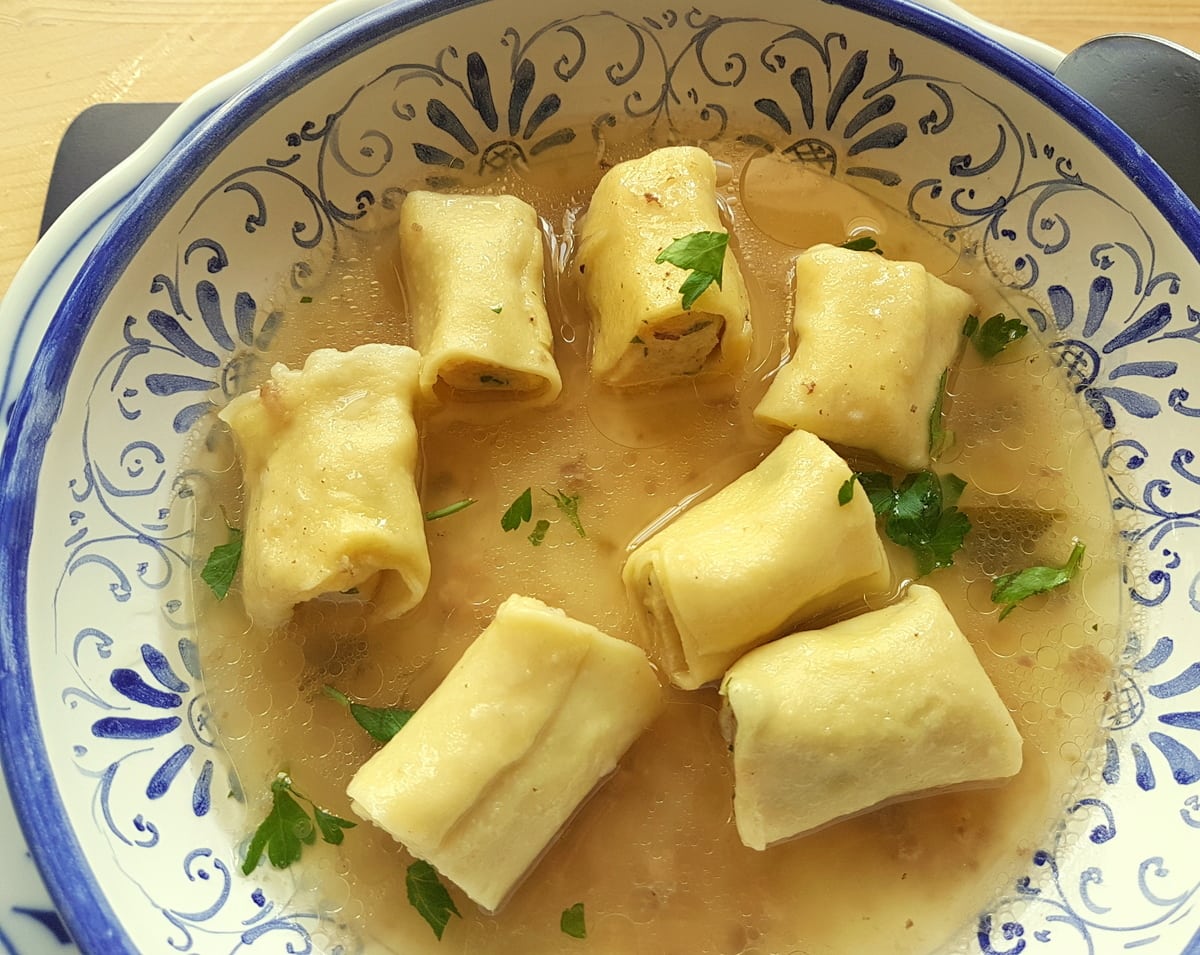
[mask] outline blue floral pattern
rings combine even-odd
[[[228,833],[244,827],[237,783],[212,734],[186,590],[194,570],[188,510],[199,476],[180,472],[188,436],[266,358],[283,313],[266,304],[316,285],[344,236],[393,223],[407,187],[447,188],[549,154],[603,156],[609,138],[639,136],[701,140],[730,137],[848,179],[987,262],[999,282],[1036,303],[1027,314],[1091,412],[1127,551],[1128,640],[1107,724],[1100,792],[1071,804],[1051,845],[1038,850],[1012,891],[980,916],[971,941],[978,952],[1012,955],[1040,945],[1055,954],[1108,951],[1180,937],[1200,882],[1200,762],[1192,732],[1200,729],[1200,665],[1186,635],[1200,609],[1200,573],[1189,534],[1200,526],[1200,478],[1183,432],[1200,413],[1179,373],[1200,333],[1200,315],[1180,265],[1162,261],[1148,212],[1098,186],[1105,160],[1062,122],[1027,128],[1015,119],[1027,97],[981,69],[940,77],[931,43],[895,30],[883,46],[866,19],[828,8],[791,23],[749,15],[722,18],[695,8],[635,16],[600,10],[539,24],[459,20],[456,45],[400,36],[311,79],[311,116],[274,107],[243,133],[259,151],[232,164],[221,153],[138,253],[100,315],[93,336],[112,343],[99,360],[90,351],[79,367],[90,369],[82,418],[64,418],[46,458],[72,465],[55,489],[65,503],[60,576],[54,591],[54,654],[69,675],[58,695],[61,717],[74,735],[66,757],[90,790],[88,808],[110,854],[106,870],[130,873],[156,917],[152,949],[313,952],[317,914],[292,908],[287,881],[273,872],[243,879]],[[1165,418],[1173,423],[1135,441],[1142,424]],[[149,865],[157,873],[153,887],[137,878]]]

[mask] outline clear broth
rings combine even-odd
[[[715,689],[670,692],[667,712],[629,751],[614,776],[595,792],[497,915],[487,915],[451,886],[459,911],[440,943],[405,899],[406,851],[383,832],[363,823],[339,846],[307,849],[297,877],[331,927],[329,939],[359,938],[368,951],[546,954],[587,950],[628,955],[747,955],[934,951],[969,929],[988,900],[1012,878],[1095,768],[1090,760],[1112,672],[1120,594],[1111,511],[1085,417],[1049,356],[1031,337],[985,365],[969,346],[952,380],[945,413],[957,440],[939,463],[970,483],[961,503],[976,525],[954,567],[931,575],[1020,727],[1027,744],[1023,772],[1002,786],[949,793],[892,805],[760,853],[741,846],[732,819],[733,777]],[[536,207],[548,226],[547,290],[564,390],[555,406],[488,421],[435,412],[422,420],[421,497],[428,510],[471,496],[477,505],[426,526],[434,574],[422,605],[401,620],[369,628],[357,607],[314,600],[277,632],[253,627],[234,596],[220,605],[199,591],[201,651],[210,706],[245,793],[252,821],[267,813],[271,778],[285,768],[303,793],[337,814],[352,818],[344,786],[376,746],[321,689],[326,683],[373,705],[419,707],[509,593],[531,594],[617,637],[640,643],[618,573],[631,542],[686,504],[712,494],[761,459],[781,436],[754,424],[752,410],[787,353],[792,259],[808,244],[871,233],[891,258],[913,259],[976,296],[983,317],[1014,305],[970,262],[905,219],[847,186],[736,145],[712,147],[724,170],[722,198],[752,299],[757,345],[739,382],[619,395],[592,386],[587,373],[588,324],[569,273],[571,230],[602,170],[591,161],[511,171],[479,189],[517,194]],[[315,348],[410,340],[395,259],[395,231],[390,229],[343,247],[332,271],[306,304],[292,300],[270,357],[296,367]],[[1068,589],[1028,601],[1001,623],[990,600],[990,577],[1034,563],[1064,561],[1076,536],[1090,546],[1084,572]],[[217,479],[199,514],[197,552],[221,540],[222,509],[237,523],[241,488],[231,444],[218,430],[198,464]],[[553,523],[540,548],[499,526],[499,515],[527,486],[535,489],[535,515]],[[586,538],[578,537],[541,488],[579,494]],[[589,939],[581,943],[559,931],[560,912],[584,901]],[[912,573],[906,554],[891,551],[900,578]]]

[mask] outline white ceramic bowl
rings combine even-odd
[[[1023,863],[1025,871],[969,923],[952,947],[985,953],[1200,952],[1200,763],[1192,733],[1200,727],[1200,647],[1192,637],[1200,610],[1200,475],[1193,466],[1199,401],[1190,399],[1187,379],[1200,368],[1200,216],[1136,146],[1039,68],[942,16],[901,2],[745,0],[650,12],[638,3],[429,2],[406,2],[314,23],[309,44],[262,59],[244,89],[196,121],[124,204],[66,292],[14,410],[5,455],[0,548],[3,607],[0,737],[18,811],[56,902],[86,952],[322,951],[329,933],[272,871],[239,874],[238,844],[251,824],[237,801],[224,799],[230,769],[211,728],[197,656],[188,582],[193,572],[187,485],[179,480],[192,424],[228,399],[241,360],[258,352],[278,288],[316,285],[340,235],[387,226],[395,214],[398,183],[555,150],[656,124],[695,136],[745,136],[825,163],[866,191],[980,253],[998,278],[1042,305],[1027,316],[1093,414],[1095,437],[1126,547],[1120,668],[1101,740],[1097,779]],[[804,94],[788,78],[800,60],[816,79]]]

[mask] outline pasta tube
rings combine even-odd
[[[744,844],[755,850],[894,799],[970,783],[1001,780],[1016,774],[1022,765],[1022,740],[1005,706],[936,590],[913,584],[899,603],[814,631],[797,633],[748,653],[729,670],[720,688],[733,721],[734,806],[737,829]]]
[[[673,264],[654,261],[675,239],[705,231],[725,232],[716,202],[716,165],[708,154],[696,147],[669,147],[612,167],[599,182],[581,226],[577,263],[584,299],[591,313],[593,345],[591,373],[595,379],[613,386],[646,385],[694,375],[739,374],[747,358],[752,338],[748,299],[741,271],[731,249],[724,252],[721,287],[711,283],[688,310],[683,308],[680,287],[690,273]]]
[[[234,399],[220,414],[235,433],[247,489],[241,567],[244,605],[255,622],[268,627],[284,624],[296,604],[319,596],[354,590],[374,603],[373,619],[389,619],[401,615],[422,600],[431,574],[423,518],[414,480],[418,457],[417,431],[412,414],[420,358],[412,348],[371,343],[343,353],[328,348],[313,352],[298,371],[277,363],[263,386]]]
[[[961,332],[974,304],[970,295],[929,274],[919,263],[891,261],[872,253],[818,244],[797,258],[795,268],[794,351],[754,411],[757,419],[765,423],[807,430],[830,442],[872,452],[885,461],[912,472],[930,465],[930,419],[941,390],[943,373],[953,364],[965,339]]]
[[[502,604],[490,624],[400,732],[357,771],[347,790],[356,813],[375,823],[457,885],[486,910],[495,910],[548,846],[588,794],[615,768],[620,757],[660,712],[663,702],[659,682],[641,650],[530,598],[513,595]]]
[[[889,569],[870,502],[861,491],[840,505],[839,490],[851,476],[850,467],[819,439],[803,430],[790,433],[758,466],[645,541],[627,559],[622,576],[641,623],[653,639],[660,661],[675,685],[690,690],[718,677],[743,653],[781,633],[788,626],[888,586]]]
[[[538,218],[532,207],[514,196],[449,195],[415,190],[407,195],[400,210],[400,261],[414,327],[415,344],[422,356],[420,388],[426,399],[469,401],[503,399],[537,406],[553,402],[561,392],[561,379],[553,355],[553,337],[544,300],[542,239]]]

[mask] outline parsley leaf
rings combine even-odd
[[[476,500],[471,498],[464,498],[454,503],[441,508],[427,512],[423,515],[426,521],[431,521],[450,516],[476,503]]]
[[[860,473],[855,475],[866,491],[877,516],[884,518],[884,531],[892,541],[912,551],[916,558],[919,576],[924,576],[936,569],[953,565],[953,554],[960,548],[971,527],[970,519],[955,506],[966,484],[953,473],[940,477],[932,471],[924,470],[907,475],[897,488],[888,475],[877,472]]]
[[[881,256],[884,254],[874,237],[868,235],[852,239],[841,244],[841,248],[853,251],[869,251]]]
[[[332,686],[326,685],[324,691],[326,695],[345,706],[358,724],[377,741],[386,743],[405,726],[415,711],[401,708],[393,708],[371,707],[351,700],[344,694]]]
[[[853,475],[840,486],[838,493],[838,500],[839,506],[844,506],[852,500],[855,480]]]
[[[354,828],[357,824],[337,816],[322,809],[314,804],[313,808],[315,821],[323,839],[327,843],[333,845],[339,845],[343,842],[345,829]]]
[[[530,520],[532,516],[532,490],[530,486],[513,501],[502,517],[500,523],[505,532],[516,530],[521,524]]]
[[[962,330],[963,337],[971,338],[976,332],[979,326],[979,320],[977,316],[973,314],[969,314],[966,319]]]
[[[654,259],[657,264],[667,262],[691,273],[685,280],[678,290],[682,295],[682,307],[686,312],[713,282],[722,288],[723,264],[729,238],[728,232],[700,231],[676,239]]]
[[[542,488],[544,492],[552,498],[558,508],[571,523],[580,537],[587,537],[586,533],[582,525],[578,512],[580,500],[580,495],[571,496],[560,490],[555,493]]]
[[[272,784],[273,807],[253,835],[241,869],[248,876],[260,862],[264,849],[272,866],[283,870],[300,859],[304,845],[314,845],[318,830],[325,842],[336,845],[342,842],[345,829],[356,827],[357,823],[342,818],[321,809],[294,790],[289,776],[281,771]],[[315,824],[308,814],[295,797],[306,800],[314,810]]]
[[[501,314],[503,309],[503,304],[497,304],[489,307],[492,312],[496,314]]]
[[[418,859],[408,867],[406,874],[406,885],[408,900],[430,926],[440,942],[451,915],[461,917],[452,898],[438,876],[436,869],[428,862]]]
[[[1028,332],[1028,326],[1018,319],[1006,319],[1003,313],[997,313],[982,323],[972,339],[976,349],[983,358],[988,359],[995,357],[1009,345],[1023,338]]]
[[[201,578],[210,588],[218,600],[223,600],[227,595],[237,571],[242,553],[243,537],[242,531],[227,524],[229,539],[227,543],[215,546],[209,556],[201,573]]]
[[[585,921],[584,902],[578,902],[562,912],[560,920],[560,929],[564,934],[577,939],[586,939],[587,935]]]
[[[952,432],[945,429],[942,424],[943,412],[943,406],[949,372],[948,368],[943,371],[939,380],[936,397],[930,413],[929,422],[929,444],[930,456],[935,459],[939,457],[953,438]]]
[[[991,598],[993,603],[1005,605],[998,618],[1002,620],[1014,609],[1018,603],[1028,597],[1047,592],[1068,583],[1075,576],[1085,553],[1085,545],[1076,539],[1065,567],[1036,566],[995,578]]]
[[[535,526],[533,531],[528,535],[528,539],[533,546],[539,546],[543,543],[546,533],[551,525],[549,521],[544,519],[540,519]]]

